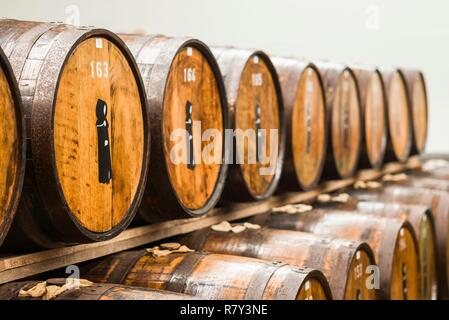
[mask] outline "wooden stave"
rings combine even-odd
[[[210,229],[205,229],[199,230],[184,236],[178,237],[181,242],[194,249],[214,253],[236,255],[266,260],[280,260],[294,266],[301,267],[305,266],[322,271],[328,280],[334,300],[343,300],[345,295],[349,274],[348,270],[352,262],[355,258],[356,252],[362,251],[366,253],[374,266],[375,260],[372,250],[366,243],[354,241],[319,236],[309,233],[294,231],[274,229],[264,227],[263,229],[253,230],[248,229],[238,234],[214,231]],[[283,242],[270,241],[270,235],[281,235],[290,236],[293,241],[291,245],[290,252],[282,258],[278,257],[272,250],[268,251],[263,249],[266,244],[274,246],[289,245]],[[337,258],[340,263],[336,270],[325,262],[329,260],[329,256]],[[307,247],[313,248],[315,254],[302,258],[297,256],[303,254]],[[298,259],[306,260],[306,263],[299,263]],[[316,255],[323,255],[323,259],[319,259]],[[341,262],[344,260],[343,268],[341,268]]]
[[[354,217],[361,217],[357,214],[352,212],[346,212],[339,210],[333,210],[327,211],[320,209],[315,210],[297,215],[269,215],[264,217],[266,226],[273,228],[292,230],[316,233],[312,230],[308,230],[309,222],[317,221],[326,214],[330,213],[340,215],[351,215]],[[390,281],[392,264],[395,248],[395,246],[387,246],[384,242],[376,243],[366,240],[368,244],[373,250],[376,260],[380,270],[381,277],[380,298],[389,299],[391,290],[390,285]],[[404,227],[408,229],[412,235],[415,246],[417,248],[416,238],[414,231],[409,222],[397,219],[377,218],[372,218],[368,219],[373,221],[373,219],[384,220],[384,225],[391,230],[385,233],[388,238],[395,237],[391,242],[396,243],[396,240],[399,235],[399,230]],[[334,234],[327,234],[315,233],[319,235],[338,236],[338,232]],[[361,227],[365,227],[364,223],[358,223]],[[380,255],[388,257],[386,258],[381,258]],[[357,239],[351,239],[362,241],[363,239]],[[415,256],[419,257],[417,251]],[[389,223],[385,222],[389,219]],[[388,270],[387,272],[381,270]]]
[[[291,122],[295,97],[297,93],[297,88],[293,91],[287,86],[291,83],[297,84],[302,74],[307,68],[311,68],[317,72],[321,89],[323,93],[323,105],[326,106],[325,90],[320,72],[314,63],[293,59],[274,57],[272,60],[279,76],[284,104],[285,124],[285,128],[286,136],[284,162],[280,184],[280,189],[285,191],[300,190],[308,191],[316,187],[322,179],[323,170],[325,165],[328,140],[328,133],[325,133],[323,148],[323,157],[319,164],[318,174],[314,182],[307,186],[298,179],[296,174],[292,151],[292,127]],[[329,117],[325,111],[325,118]],[[324,130],[328,130],[326,125]]]
[[[150,158],[149,179],[137,218],[147,222],[153,222],[162,220],[202,216],[212,210],[219,200],[223,191],[228,170],[228,166],[225,161],[225,143],[223,143],[223,158],[219,177],[212,196],[203,208],[194,210],[186,207],[179,201],[169,180],[169,176],[165,163],[162,134],[162,114],[166,81],[171,68],[171,63],[181,49],[188,47],[193,47],[201,52],[207,58],[216,77],[217,84],[221,93],[221,99],[224,129],[228,128],[226,92],[218,65],[209,47],[200,40],[186,37],[178,37],[172,38],[161,35],[149,35],[145,36],[128,34],[120,34],[120,36],[128,46],[132,46],[135,41],[142,41],[140,48],[131,54],[138,55],[143,47],[150,45],[153,40],[162,43],[161,53],[152,65],[147,65],[150,73],[155,72],[162,76],[156,81],[151,81],[143,74],[147,95],[151,125],[152,147]],[[151,202],[147,203],[150,198]]]
[[[419,76],[423,84],[425,98],[426,112],[428,118],[429,107],[428,106],[428,93],[424,74],[420,70],[408,69],[401,68],[401,71],[404,77],[408,90],[409,100],[412,106],[413,100],[413,82],[412,80],[414,76]],[[411,121],[412,129],[412,138],[413,140],[410,155],[415,155],[423,153],[425,148],[425,144],[427,139],[428,133],[428,124],[426,127],[426,132],[424,140],[424,146],[420,148],[417,144],[415,135],[416,133],[414,129],[414,121]],[[413,119],[414,115],[413,112],[411,112]]]
[[[143,187],[146,183],[146,173],[149,161],[149,135],[145,133],[144,144],[144,156],[141,175],[135,196],[122,221],[110,230],[102,233],[93,232],[82,226],[71,213],[63,195],[60,183],[55,175],[53,180],[48,178],[48,172],[55,173],[54,144],[52,138],[52,131],[53,109],[61,73],[66,62],[78,45],[88,38],[102,36],[116,45],[124,55],[134,75],[141,98],[143,109],[147,109],[146,104],[145,93],[142,87],[142,81],[135,62],[125,44],[113,33],[104,29],[92,29],[85,27],[77,27],[55,23],[46,23],[12,20],[0,20],[0,34],[5,31],[3,26],[12,27],[16,25],[19,30],[23,28],[21,36],[17,44],[24,46],[12,49],[18,55],[9,57],[14,64],[13,68],[19,80],[28,55],[20,54],[24,47],[31,50],[41,38],[53,33],[53,39],[58,38],[58,45],[52,44],[43,61],[31,98],[26,96],[22,98],[27,122],[27,136],[28,144],[26,176],[22,195],[17,216],[5,241],[6,250],[20,251],[41,248],[52,248],[79,243],[86,243],[111,239],[124,230],[131,222],[136,212],[143,194]],[[148,132],[149,124],[147,110],[142,110],[144,130]],[[41,112],[32,112],[36,116],[31,117],[31,109],[36,109]],[[30,206],[36,215],[29,214]],[[62,234],[58,229],[65,230]],[[38,95],[39,91],[46,93]],[[33,26],[28,30],[27,25]]]
[[[332,138],[331,139],[332,131],[331,123],[332,119],[332,111],[335,92],[339,77],[344,71],[348,71],[351,76],[355,81],[357,83],[353,70],[348,66],[327,62],[315,62],[323,81],[323,85],[325,89],[327,122],[327,148],[322,180],[328,180],[336,178],[347,178],[353,176],[356,172],[361,153],[362,140],[360,136],[359,140],[354,168],[344,176],[340,175],[336,167],[335,160],[333,153]],[[361,105],[359,92],[357,87],[358,104]],[[358,122],[362,123],[361,117]]]
[[[93,284],[92,286],[69,290],[57,296],[54,300],[200,300],[196,297],[172,292],[162,291],[145,288],[138,288],[112,284]],[[42,298],[18,298],[19,292],[22,288],[30,288],[39,283],[39,281],[21,281],[4,284],[0,288],[0,300],[39,300]],[[66,279],[51,279],[47,280],[47,285],[56,285],[61,286],[65,284]]]
[[[207,299],[229,299],[236,300],[245,299],[256,300],[265,299],[294,300],[307,280],[314,279],[319,281],[328,299],[332,297],[331,292],[326,279],[320,271],[313,269],[293,267],[277,261],[271,262],[250,258],[199,252],[183,253],[176,253],[160,258],[155,258],[144,250],[121,253],[107,257],[100,261],[86,266],[82,272],[85,277],[100,283],[119,283],[133,284],[138,287],[153,287],[159,283],[165,290],[189,294]],[[221,288],[214,284],[218,288],[213,292],[204,295],[188,291],[199,285],[191,275],[195,275],[200,278],[200,282],[207,285],[213,283],[217,280],[221,283],[227,282],[238,277],[239,273],[247,267],[252,267],[256,264],[260,266],[247,287],[234,287],[238,290],[243,290],[243,295],[220,296],[226,287]],[[195,268],[206,256],[218,265],[229,259],[238,260],[234,265],[241,271],[233,273],[223,273],[219,274],[220,279],[209,280],[206,275],[201,278],[201,271],[197,272]],[[157,263],[173,269],[164,272],[168,272],[168,279],[149,280],[139,279],[138,275],[149,278],[153,272],[137,267],[141,258],[151,259],[152,264]],[[279,292],[271,293],[267,291],[273,278],[281,270],[286,271],[288,280],[275,285]],[[187,281],[193,288],[188,289]],[[149,267],[148,260],[144,266]],[[173,263],[176,259],[181,261]],[[112,269],[107,267],[113,265]],[[265,275],[260,278],[260,274]]]
[[[371,201],[372,200],[392,201],[407,204],[420,204],[433,206],[434,202],[442,211],[432,209],[432,213],[434,221],[436,237],[437,257],[438,289],[438,297],[443,298],[449,296],[449,282],[448,275],[446,270],[449,270],[449,257],[447,256],[449,239],[448,237],[449,215],[449,194],[444,191],[412,187],[391,185],[384,189],[373,192],[367,193],[358,192],[353,194],[364,195],[360,199]],[[439,201],[433,200],[434,197],[438,197]]]
[[[230,128],[234,130],[236,126],[235,121],[235,106],[237,102],[241,74],[251,56],[258,55],[266,64],[272,76],[277,93],[279,110],[280,136],[278,155],[274,177],[265,193],[261,195],[256,195],[251,192],[244,180],[239,166],[235,161],[235,139],[233,145],[233,152],[234,158],[231,165],[228,166],[228,174],[222,197],[221,202],[225,203],[237,201],[242,202],[257,200],[265,200],[274,194],[280,182],[285,155],[285,143],[286,135],[284,113],[285,115],[285,109],[282,97],[282,93],[277,72],[270,57],[264,51],[243,49],[232,47],[212,47],[212,51],[219,65],[220,70],[222,74],[226,91],[228,116]]]
[[[412,139],[413,133],[411,123],[409,126],[409,130],[408,135],[409,137],[406,148],[407,151],[403,157],[398,157],[395,153],[391,139],[390,128],[389,120],[387,120],[387,143],[386,147],[385,156],[385,162],[392,162],[397,161],[402,163],[406,162],[411,153],[412,143]],[[411,121],[411,111],[410,106],[409,95],[408,90],[403,72],[399,69],[392,69],[382,68],[381,71],[383,81],[385,86],[387,106],[387,113],[390,108],[390,103],[388,98],[390,90],[390,86],[394,73],[398,73],[402,80],[406,91],[406,96],[408,108],[409,118]],[[387,119],[390,117],[387,114]]]
[[[0,246],[1,246],[11,227],[19,204],[25,177],[26,163],[26,127],[22,102],[17,81],[15,78],[12,67],[0,46],[0,68],[3,72],[9,85],[10,90],[13,100],[16,122],[18,138],[18,162],[17,174],[13,182],[14,186],[13,195],[4,214],[3,220],[0,226]]]
[[[383,143],[381,149],[381,153],[378,162],[372,162],[369,157],[366,144],[366,134],[365,136],[366,128],[365,123],[367,87],[368,87],[370,78],[374,73],[379,75],[382,83],[382,89],[384,105],[386,107],[387,104],[385,90],[385,85],[380,70],[374,67],[370,67],[357,65],[358,66],[351,66],[353,70],[357,80],[357,84],[359,88],[360,99],[361,103],[361,119],[362,117],[361,125],[362,141],[365,141],[361,145],[361,155],[359,161],[359,167],[365,169],[369,168],[380,169],[384,162],[387,140],[387,126],[385,126],[385,130],[384,134]],[[386,110],[384,110],[385,117],[384,118],[384,123],[387,124]]]

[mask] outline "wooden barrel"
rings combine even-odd
[[[228,114],[230,126],[234,131],[233,138],[229,139],[228,143],[233,142],[233,147],[229,146],[228,151],[234,151],[228,157],[230,165],[223,197],[224,202],[266,199],[274,193],[279,183],[284,155],[285,126],[284,121],[284,111],[280,85],[277,74],[269,57],[264,52],[228,47],[214,47],[212,50],[219,64],[224,80],[228,104]]]
[[[326,123],[325,92],[320,73],[314,64],[294,59],[276,57],[272,60],[278,74],[281,85],[284,105],[286,131],[285,156],[280,185],[282,189],[287,191],[308,190],[316,187],[321,178],[326,157],[327,140]]]
[[[424,75],[420,70],[401,69],[407,84],[409,99],[411,105],[412,125],[413,129],[412,133],[413,141],[411,149],[411,154],[418,154],[424,152],[427,138],[428,126],[428,109],[427,90]]]
[[[320,271],[306,268],[293,267],[281,262],[272,262],[251,258],[226,255],[195,252],[191,253],[174,253],[164,257],[155,258],[144,250],[121,253],[107,257],[86,267],[85,277],[99,283],[117,283],[135,286],[179,292],[209,299],[240,300],[302,300],[309,299],[318,300],[331,298],[331,293],[326,279]]]
[[[413,228],[417,237],[420,261],[421,285],[421,294],[424,299],[435,300],[437,296],[438,289],[436,263],[436,238],[435,227],[431,211],[427,206],[417,205],[409,205],[391,202],[367,201],[361,201],[356,204],[355,209],[360,213],[371,214],[377,216],[402,219],[409,221]]]
[[[19,201],[22,189],[25,172],[25,152],[26,148],[25,129],[22,107],[18,86],[9,62],[0,47],[0,152],[0,246],[1,246],[14,218]]]
[[[387,299],[420,299],[420,280],[418,247],[414,231],[409,223],[398,219],[384,218],[336,210],[314,210],[296,215],[282,214],[269,215],[265,222],[268,227],[309,232],[319,235],[335,237],[357,241],[366,242],[372,249],[379,267],[380,279],[380,294]]]
[[[405,162],[408,158],[411,152],[413,138],[411,112],[410,103],[407,86],[403,72],[398,69],[394,69],[388,70],[386,69],[381,71],[385,86],[387,98],[388,136],[385,161],[396,161]]]
[[[248,229],[238,234],[214,231],[208,228],[194,232],[181,238],[182,243],[201,251],[225,254],[239,255],[273,261],[278,260],[299,267],[307,266],[322,271],[328,280],[334,299],[343,300],[371,300],[376,299],[376,290],[366,287],[367,278],[369,274],[365,272],[369,266],[375,265],[374,256],[370,248],[366,243],[322,237],[308,233],[264,228],[257,230]]]
[[[217,63],[207,46],[196,39],[184,38],[170,38],[159,35],[120,35],[135,57],[144,80],[148,98],[152,140],[151,165],[149,171],[149,180],[141,206],[140,215],[145,221],[165,220],[176,218],[202,215],[208,212],[215,206],[221,195],[227,170],[227,166],[224,160],[225,154],[224,132],[227,127],[226,102],[224,87]]]
[[[324,170],[324,179],[337,178],[347,178],[353,176],[356,170],[360,156],[362,139],[361,103],[355,75],[351,68],[342,65],[330,63],[316,63],[323,80],[323,84],[326,91],[326,107],[328,139],[327,155]]]
[[[381,73],[378,69],[372,67],[362,66],[354,66],[352,68],[356,77],[361,99],[361,107],[362,127],[361,132],[363,136],[363,141],[361,147],[360,167],[365,168],[373,168],[377,169],[381,167],[383,163],[385,155],[387,136],[386,98],[385,89]]]
[[[367,192],[358,191],[353,193],[358,199],[367,201],[376,200],[398,202],[406,204],[417,204],[426,206],[431,208],[435,226],[436,242],[437,272],[438,274],[438,297],[445,297],[449,295],[448,287],[449,259],[448,228],[449,230],[449,192],[421,188],[401,186],[388,186],[380,190]]]
[[[111,32],[100,29],[77,28],[63,25],[34,23],[0,19],[0,43],[7,52],[19,84],[27,123],[28,159],[23,194],[11,232],[6,241],[10,249],[30,249],[35,246],[48,248],[67,244],[91,242],[112,238],[124,230],[134,217],[143,193],[149,159],[149,141],[150,137],[145,94],[137,66],[124,43]]]
[[[54,300],[194,300],[199,298],[183,294],[146,288],[138,288],[114,284],[93,284],[92,286],[86,287],[82,287],[78,289],[70,289],[57,296]],[[21,289],[28,290],[32,288],[40,282],[38,281],[22,281],[20,282],[13,282],[0,286],[0,300],[38,300],[43,298],[19,298],[19,293]],[[61,286],[65,284],[66,279],[50,279],[46,281],[48,286],[52,285]]]

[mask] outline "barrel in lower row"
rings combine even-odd
[[[449,225],[449,193],[445,191],[432,189],[401,185],[399,186],[389,185],[381,189],[366,191],[356,190],[350,193],[359,200],[370,201],[390,201],[404,204],[423,205],[431,209],[433,219],[435,228],[435,238],[436,258],[438,278],[438,297],[446,297],[449,293],[448,289],[449,255],[448,235]]]
[[[327,280],[320,271],[312,269],[293,267],[281,262],[269,262],[257,259],[227,255],[196,252],[188,253],[175,253],[162,257],[156,257],[144,250],[116,254],[90,264],[82,268],[83,277],[95,282],[124,284],[134,286],[172,291],[210,299],[259,300],[263,299],[276,300],[310,300],[331,299],[331,292]]]
[[[383,298],[390,299],[417,299],[421,297],[420,288],[419,251],[414,231],[409,223],[402,220],[378,217],[350,212],[317,209],[304,213],[294,215],[286,214],[273,214],[257,217],[255,221],[273,228],[310,232],[319,235],[336,237],[340,238],[366,242],[372,249],[379,268],[380,283],[380,292]]]
[[[377,298],[377,292],[374,281],[370,282],[371,271],[375,265],[374,256],[369,246],[365,243],[319,236],[310,233],[264,228],[257,230],[248,229],[240,233],[214,231],[210,229],[199,230],[181,238],[180,241],[197,250],[216,253],[238,255],[262,259],[270,261],[277,260],[299,267],[305,266],[322,271],[328,280],[334,299],[343,300],[373,300]]]

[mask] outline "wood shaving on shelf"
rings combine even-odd
[[[212,230],[222,232],[228,232],[232,230],[232,226],[228,221],[224,221],[218,224],[210,226]]]
[[[246,228],[249,229],[257,230],[261,228],[261,226],[257,224],[254,224],[246,222],[242,225]]]
[[[346,193],[342,193],[338,195],[331,198],[332,203],[333,202],[342,203],[347,203],[349,201],[350,197],[350,195]]]
[[[294,214],[307,212],[313,210],[313,208],[311,205],[301,204],[289,204],[291,205],[287,205],[280,207],[273,208],[272,211],[274,213],[279,213]]]
[[[26,290],[22,288],[19,292],[18,298],[27,298],[29,297],[34,298],[39,298],[43,296],[46,292],[47,282],[45,281],[38,283],[34,286],[31,288]]]
[[[240,233],[246,230],[246,227],[242,225],[237,225],[232,227],[232,232],[238,234],[236,233]]]
[[[347,203],[351,197],[350,196],[350,195],[346,193],[342,193],[336,196],[332,196],[328,194],[321,194],[317,197],[317,201],[323,203],[335,202],[340,203]]]
[[[167,256],[173,253],[183,253],[194,252],[194,250],[189,248],[185,245],[182,245],[178,243],[165,243],[158,246],[156,246],[152,248],[148,248],[147,247],[146,252],[150,253],[154,258],[158,258]]]
[[[317,201],[323,203],[327,203],[331,201],[332,199],[332,197],[328,194],[320,194],[319,196],[318,194]]]
[[[40,298],[43,300],[50,300],[54,299],[63,293],[69,290],[76,290],[83,287],[90,287],[94,283],[85,279],[67,278],[65,284],[61,286],[55,285],[48,285],[47,281],[40,282],[28,290],[23,288],[19,291],[18,298]]]
[[[181,244],[179,243],[172,242],[170,243],[166,243],[160,244],[160,248],[162,249],[171,250],[175,250],[180,248],[181,246]]]
[[[382,180],[385,182],[398,182],[407,180],[408,178],[407,174],[403,173],[399,173],[401,174],[387,174],[383,176]]]
[[[359,190],[374,189],[378,189],[382,187],[382,183],[375,181],[366,181],[360,180],[356,182],[355,182],[353,186],[353,188]]]
[[[261,228],[261,226],[259,225],[246,222],[242,224],[237,224],[231,225],[228,221],[224,221],[219,224],[211,226],[211,229],[215,231],[222,232],[227,232],[240,233],[246,230],[247,229],[256,230]]]
[[[443,168],[445,168],[449,167],[449,161],[442,159],[430,159],[432,160],[427,160],[422,166],[422,170],[426,172],[428,172]]]

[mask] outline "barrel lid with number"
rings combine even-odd
[[[229,198],[242,200],[247,199],[264,199],[272,195],[278,186],[284,154],[284,141],[285,137],[283,104],[280,86],[276,71],[268,55],[262,51],[249,50],[230,47],[214,47],[213,51],[217,59],[224,77],[230,113],[230,120],[231,126],[234,130],[234,148],[235,152],[234,165],[230,171],[227,189],[232,188],[232,192],[227,192],[227,195],[237,192],[241,195]]]
[[[136,206],[145,166],[145,158],[147,151],[147,130],[145,101],[137,73],[132,61],[117,38],[107,33],[91,31],[76,43],[60,71],[53,116],[53,144],[58,184],[68,207],[80,225],[94,233],[108,232],[122,222],[132,207]]]
[[[227,169],[225,161],[225,145],[224,140],[227,124],[225,92],[218,66],[208,47],[202,42],[196,39],[181,37],[172,38],[160,35],[141,36],[137,35],[121,35],[125,42],[130,46],[145,80],[152,123],[152,165],[150,169],[150,175],[154,181],[149,184],[143,202],[142,216],[149,219],[156,214],[160,216],[198,216],[209,212],[216,204],[221,194]]]
[[[16,80],[15,80],[12,69],[6,57],[0,48],[0,245],[1,245],[11,225],[20,196],[25,172],[25,130],[21,100]]]

